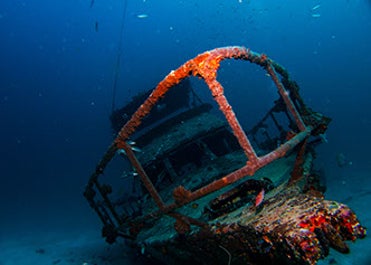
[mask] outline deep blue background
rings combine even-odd
[[[1,229],[11,233],[39,227],[43,229],[67,229],[99,223],[82,196],[82,191],[91,172],[112,139],[108,117],[111,110],[112,90],[124,0],[95,0],[93,7],[90,0],[21,1],[17,0],[1,0],[0,5],[0,136],[1,168],[0,199]],[[129,0],[127,6],[121,64],[118,85],[117,105],[122,105],[139,91],[155,86],[168,72],[205,50],[228,45],[243,45],[257,52],[263,52],[286,67],[301,87],[302,94],[310,106],[334,119],[328,131],[328,144],[321,146],[320,164],[325,165],[329,183],[336,181],[339,174],[343,174],[336,165],[335,155],[342,151],[353,164],[354,171],[371,171],[369,152],[371,145],[370,77],[371,63],[371,2],[366,0],[297,1],[227,0],[183,0],[141,1]],[[148,14],[147,18],[137,18],[138,14]],[[312,17],[312,13],[321,13],[319,18]],[[317,10],[311,10],[317,3],[321,5]],[[96,20],[100,28],[95,30]],[[243,96],[240,103],[244,104]]]

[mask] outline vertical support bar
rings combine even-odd
[[[243,130],[236,117],[233,111],[231,106],[224,95],[224,90],[221,84],[215,79],[210,79],[212,80],[205,79],[206,83],[209,87],[215,100],[219,106],[220,110],[222,111],[234,133],[240,145],[251,163],[256,164],[258,160],[258,158],[251,144]]]
[[[293,169],[292,173],[291,171],[291,176],[288,183],[290,185],[294,184],[297,181],[303,177],[303,173],[304,171],[303,167],[304,159],[305,152],[308,138],[307,137],[304,141],[299,144],[299,148],[300,148],[297,154],[295,162]]]
[[[266,69],[268,73],[271,77],[277,88],[286,105],[290,112],[293,116],[300,131],[305,131],[306,127],[300,115],[292,101],[289,96],[289,92],[284,88],[275,71],[271,64],[272,63],[267,63]]]
[[[125,151],[128,158],[132,165],[136,170],[140,177],[144,185],[154,200],[157,205],[160,209],[160,210],[164,210],[165,206],[165,205],[162,199],[151,181],[142,167],[140,163],[137,159],[129,144],[125,142],[121,142],[122,146],[122,147]]]

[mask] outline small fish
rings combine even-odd
[[[133,171],[129,172],[123,172],[121,176],[119,177],[122,179],[126,179],[138,176],[139,175],[133,168]]]
[[[261,205],[264,199],[265,192],[263,188],[258,194],[256,197],[255,202],[255,207],[257,207]]]
[[[317,13],[315,13],[311,15],[313,18],[319,18],[321,15]]]
[[[317,8],[321,8],[319,7],[322,5],[318,4],[313,7],[312,8],[313,11],[319,9]]]
[[[139,153],[143,151],[139,148],[135,146],[132,146],[130,145],[131,150],[135,152],[138,152]],[[123,149],[118,149],[117,152],[118,155],[126,155],[126,151]]]
[[[149,16],[146,14],[139,14],[138,13],[137,18],[144,19],[142,18],[146,18]]]
[[[94,2],[96,1],[92,0],[91,0],[90,7],[91,9],[94,5]]]
[[[141,152],[143,151],[139,148],[134,146],[131,146],[131,149],[135,152]]]
[[[118,149],[117,152],[118,155],[126,155],[126,151],[123,149]]]

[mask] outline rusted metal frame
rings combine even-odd
[[[263,127],[267,119],[273,115],[273,111],[275,107],[272,107],[258,123],[251,129],[246,133],[245,132],[246,136],[250,136],[251,139],[252,137],[252,142],[255,142],[258,148],[261,148],[261,142],[257,140],[256,136],[258,131],[261,127],[262,125]]]
[[[89,202],[89,204],[94,210],[96,212],[103,223],[105,225],[109,223],[111,223],[112,225],[113,222],[110,216],[108,215],[107,217],[107,211],[103,208],[98,206],[97,202],[93,199],[92,198],[90,199],[87,198]],[[91,188],[92,190],[92,187],[88,187]],[[108,222],[107,220],[108,218]]]
[[[101,195],[105,204],[108,208],[112,214],[112,216],[108,214],[107,209],[103,207],[100,207],[94,199],[95,198],[89,198],[85,196],[88,200],[90,205],[96,212],[104,224],[114,224],[112,217],[114,217],[117,223],[120,225],[122,224],[122,220],[120,218],[111,202],[108,198],[108,197],[103,190],[97,180],[93,180],[95,181],[89,183],[89,185],[86,189],[86,190],[90,189],[94,190],[92,186],[95,186]]]
[[[236,170],[221,178],[216,180],[205,186],[193,192],[189,191],[189,196],[180,203],[172,203],[166,206],[164,212],[168,213],[180,207],[200,198],[229,185],[237,181],[246,176],[250,176],[254,174],[258,168],[258,166],[255,167],[255,164],[248,163],[248,164]]]
[[[125,144],[125,141],[134,133],[136,129],[141,123],[143,118],[149,114],[153,107],[167,92],[171,87],[179,83],[183,79],[189,76],[189,72],[191,69],[188,70],[189,66],[185,64],[176,70],[169,73],[157,86],[150,95],[145,101],[137,110],[122,128],[118,134],[114,142],[118,149],[122,149]]]
[[[133,166],[140,177],[143,184],[146,188],[154,200],[157,205],[160,209],[161,210],[165,209],[165,204],[156,189],[149,177],[147,175],[131,148],[131,146],[125,142],[124,142],[122,146],[122,147],[125,151],[128,158],[132,165]]]
[[[100,174],[101,175],[103,173],[108,164],[112,159],[114,156],[117,149],[116,145],[114,143],[109,146],[109,147],[98,164],[97,163],[96,169],[92,174],[89,179],[88,187],[89,186],[91,186],[95,184]]]
[[[271,63],[277,73],[279,73],[282,77],[282,84],[283,82],[285,88],[291,93],[290,96],[292,99],[294,104],[301,112],[301,114],[305,113],[308,110],[304,101],[300,96],[298,92],[298,86],[294,81],[290,80],[289,75],[287,71],[284,67],[273,61],[271,61]]]
[[[282,76],[281,82],[284,88],[290,93],[290,97],[294,105],[300,111],[301,115],[304,115],[308,110],[304,101],[299,94],[299,88],[295,81],[290,80],[289,74],[285,68],[274,61],[270,59],[270,63],[273,67],[276,72]]]
[[[174,212],[170,212],[166,214],[172,217],[179,221],[183,222],[188,225],[194,225],[198,226],[202,228],[206,228],[210,226],[206,223],[197,219],[185,215],[178,213]]]
[[[254,53],[242,47],[228,47],[218,49],[198,55],[197,57],[187,62],[176,70],[171,72],[156,88],[148,98],[133,115],[129,121],[124,125],[115,141],[116,148],[123,148],[126,152],[130,161],[136,169],[147,189],[159,207],[162,212],[168,212],[180,206],[175,204],[165,205],[152,183],[136,158],[129,145],[125,142],[140,124],[143,117],[145,117],[156,103],[171,87],[179,82],[190,74],[202,77],[208,85],[220,107],[246,154],[249,160],[245,166],[210,184],[191,193],[191,195],[182,205],[235,182],[247,175],[253,175],[256,170],[278,158],[283,156],[305,138],[309,135],[310,131],[305,126],[300,116],[278,78],[273,68],[268,61],[266,56]],[[227,58],[244,59],[265,67],[275,83],[288,108],[294,117],[299,127],[302,132],[298,134],[280,147],[264,157],[258,158],[236,118],[235,115],[223,94],[223,88],[216,80],[216,72],[220,65],[220,61]]]
[[[265,62],[266,56],[252,52],[243,47],[226,47],[217,49],[201,54],[190,60],[175,70],[174,70],[163,79],[147,99],[132,116],[130,120],[126,123],[120,131],[114,143],[117,149],[120,149],[124,143],[141,123],[141,120],[148,114],[159,99],[162,98],[169,89],[191,74],[202,77],[204,79],[215,78],[217,69],[219,68],[221,60],[232,58],[248,60],[261,65]]]
[[[104,201],[105,205],[107,205],[108,208],[112,214],[115,219],[116,219],[117,223],[121,225],[122,223],[122,221],[115,209],[115,208],[112,204],[108,197],[106,191],[105,193],[101,185],[96,181],[95,185],[99,191]],[[112,219],[111,222],[113,222]]]
[[[213,94],[215,100],[219,106],[219,108],[222,112],[227,120],[235,136],[248,159],[252,163],[257,163],[258,158],[252,146],[234,113],[223,92],[224,90],[221,84],[215,79],[209,80],[204,80],[209,87]]]
[[[272,162],[273,161],[286,155],[288,151],[292,150],[293,148],[310,136],[312,129],[311,127],[307,127],[305,130],[297,134],[292,138],[286,142],[270,153],[258,158],[259,162],[259,168],[260,168]]]
[[[251,163],[249,160],[246,165],[238,169],[219,179],[214,181],[207,185],[197,190],[190,193],[187,199],[186,199],[181,203],[174,203],[166,206],[165,212],[169,212],[186,204],[190,202],[198,199],[204,196],[227,186],[234,183],[239,180],[247,176],[251,176],[259,169],[263,167],[273,161],[286,155],[288,151],[292,150],[296,146],[303,141],[309,136],[311,132],[310,127],[304,131],[299,133],[276,149],[265,156],[259,157],[257,163]]]
[[[308,138],[305,139],[305,140],[301,142],[299,147],[300,147],[296,157],[295,163],[293,169],[291,173],[291,176],[288,182],[289,185],[293,185],[295,183],[300,179],[306,176],[303,176],[303,174],[304,168],[303,170],[304,156],[306,151],[307,141],[308,143]]]
[[[271,77],[276,86],[288,109],[294,118],[296,123],[297,124],[300,131],[305,131],[306,127],[300,115],[291,99],[289,95],[289,92],[285,89],[283,85],[279,79],[274,68],[270,62],[266,64],[266,69],[268,73]]]
[[[113,144],[112,143],[106,152],[103,156],[101,160],[98,164],[95,171],[94,171],[89,180],[89,182],[84,192],[88,192],[89,189],[93,189],[93,185],[94,186],[96,187],[108,208],[111,212],[113,216],[116,220],[118,224],[122,224],[122,222],[114,207],[108,197],[106,193],[101,186],[98,181],[98,177],[103,173],[108,164],[112,159],[114,156],[117,149],[115,145]],[[97,211],[98,207],[95,202],[93,198],[88,198],[89,202],[94,205],[93,210],[94,208],[100,217],[101,213]],[[109,221],[113,222],[112,220]],[[107,222],[102,221],[105,223]]]
[[[147,189],[161,210],[164,208],[164,204],[160,196],[133,153],[129,145],[125,142],[141,123],[141,120],[148,114],[159,99],[163,97],[168,90],[173,86],[177,84],[183,79],[191,74],[207,79],[216,77],[216,72],[220,65],[220,61],[227,58],[240,58],[249,59],[250,51],[240,47],[226,47],[201,54],[181,66],[166,76],[164,80],[162,80],[147,99],[132,116],[130,120],[125,124],[118,134],[114,142],[116,149],[124,149],[129,159],[137,171]],[[253,61],[259,61],[259,57],[252,53],[251,52]],[[209,88],[213,91],[212,87]]]
[[[112,218],[105,207],[99,207],[99,209],[101,213],[102,217],[106,220],[103,222],[106,226],[107,224],[114,225],[114,222]],[[121,223],[122,222],[118,223],[121,224]]]

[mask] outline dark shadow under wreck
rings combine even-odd
[[[298,85],[290,79],[285,69],[263,54],[258,54],[241,47],[225,47],[202,53],[172,72],[151,92],[139,96],[121,110],[117,110],[111,117],[114,129],[118,130],[118,135],[101,160],[89,180],[84,195],[103,222],[102,234],[110,244],[120,237],[128,239],[139,252],[168,264],[292,264],[315,264],[318,260],[327,256],[331,247],[343,253],[350,252],[345,241],[364,237],[366,232],[350,208],[343,204],[323,199],[324,188],[319,174],[313,167],[315,149],[330,122],[329,118],[307,107],[300,96]],[[248,131],[243,129],[224,94],[224,89],[216,78],[221,60],[232,59],[250,61],[262,67],[272,79],[278,91],[278,98],[262,119]],[[133,183],[140,182],[141,192],[135,196],[125,196],[119,191],[124,184],[108,169],[119,157],[130,163],[132,170],[121,175],[125,178],[131,175]],[[205,81],[222,115],[214,115],[211,104],[203,103],[191,87],[187,76],[197,76]]]

